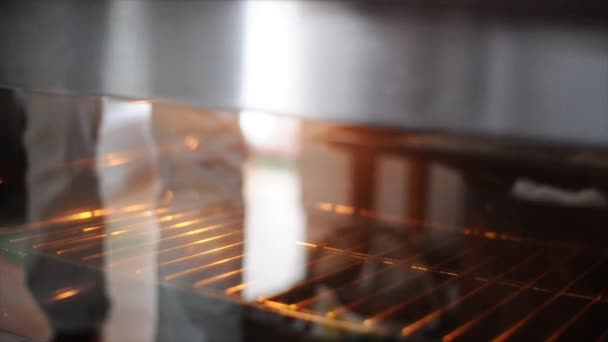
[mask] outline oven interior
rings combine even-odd
[[[157,111],[145,119],[102,132],[100,144],[111,146],[92,159],[73,160],[57,166],[56,172],[90,168],[100,174],[103,205],[95,208],[75,202],[66,214],[35,222],[6,217],[0,229],[1,263],[23,270],[30,255],[112,275],[127,285],[152,287],[179,297],[189,313],[190,326],[224,325],[233,312],[244,340],[464,340],[605,340],[608,335],[608,303],[606,297],[608,262],[604,239],[608,220],[606,193],[608,159],[602,150],[513,140],[432,132],[407,131],[304,120],[257,112],[223,113],[162,102],[120,99],[127,111]],[[0,329],[23,336],[39,334],[17,318],[21,309],[11,298],[11,288],[6,284],[0,294]],[[170,131],[176,126],[183,127],[150,144],[119,143],[135,135],[142,122],[151,130]],[[54,294],[48,301],[68,301],[88,290],[77,284]],[[3,199],[35,197],[37,189],[26,189],[3,190]],[[149,120],[161,122],[150,129]],[[10,186],[10,176],[0,187]]]

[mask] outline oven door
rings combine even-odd
[[[2,222],[0,230],[0,336],[17,340],[163,341],[406,340],[538,340],[603,339],[608,335],[606,292],[608,261],[604,242],[608,220],[607,155],[603,150],[549,145],[488,137],[387,129],[304,120],[263,112],[224,112],[155,100],[75,95],[39,91],[5,90],[3,99],[10,99],[13,117],[28,122],[13,143],[2,145],[24,161],[3,164],[16,176],[2,175]]]

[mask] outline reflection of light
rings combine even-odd
[[[255,108],[274,109],[297,104],[301,93],[298,80],[301,69],[301,60],[297,42],[299,34],[297,24],[300,19],[300,6],[297,2],[283,1],[245,1],[243,48],[240,85],[240,97],[244,108]],[[288,154],[292,153],[297,145],[296,131],[298,123],[285,117],[274,117],[265,113],[243,112],[241,118],[241,128],[248,143],[254,147]]]
[[[412,265],[413,266],[409,266],[413,269],[424,271],[428,271],[428,268],[427,267]]]
[[[109,155],[108,154],[105,161],[107,166],[115,166],[122,165],[128,163],[128,158],[124,157]]]
[[[140,100],[135,100],[129,102],[132,104],[148,104],[152,103],[152,100],[147,100],[144,99]]]
[[[229,288],[225,290],[225,293],[228,295],[232,295],[240,292],[244,290],[249,284],[247,283],[243,283]]]
[[[130,212],[137,211],[141,210],[145,208],[145,206],[141,204],[137,204],[139,205],[131,205],[123,208],[122,211],[125,212]]]
[[[267,113],[246,111],[241,112],[239,121],[240,127],[247,142],[255,146],[263,146],[273,141],[279,127],[279,119],[275,116]]]
[[[88,232],[100,229],[103,227],[101,226],[93,226],[95,227],[90,227],[84,228],[83,227],[82,232]]]
[[[96,217],[102,216],[106,214],[107,211],[103,209],[97,209],[93,211],[93,215]]]
[[[90,218],[94,216],[94,213],[90,211],[87,211],[79,213],[72,215],[71,214],[68,218],[68,220],[75,220],[86,219]]]
[[[270,104],[278,104],[291,105],[298,102],[299,89],[298,74],[301,70],[301,54],[297,52],[298,44],[293,43],[298,41],[298,23],[300,19],[298,3],[289,1],[245,1],[244,34],[242,51],[241,98],[244,107],[253,108],[268,108]]]
[[[316,248],[318,245],[311,243],[304,242],[300,241],[297,241],[296,244],[303,246],[309,247]]]
[[[333,205],[332,203],[322,202],[318,204],[319,209],[323,211],[332,211],[333,209]]]
[[[305,241],[305,216],[300,201],[301,193],[299,179],[295,169],[274,169],[270,167],[252,163],[245,170],[245,192],[246,208],[245,233],[246,239],[243,282],[250,284],[243,291],[243,298],[252,299],[262,296],[271,295],[291,287],[305,276],[306,266],[306,249],[293,246],[299,241]]]
[[[63,300],[74,296],[77,295],[80,291],[77,289],[68,289],[70,290],[65,290],[60,292],[53,297],[53,299],[59,301],[59,300]]]
[[[491,239],[495,239],[497,236],[497,234],[493,232],[485,232],[484,235],[486,238]]]
[[[344,205],[336,205],[335,210],[335,212],[341,214],[350,215],[354,214],[355,210],[353,207]]]
[[[190,151],[194,151],[198,148],[200,144],[199,140],[195,137],[191,136],[188,136],[184,138],[184,144]]]
[[[277,153],[283,156],[292,156],[298,152],[300,141],[299,142],[300,122],[295,119],[262,112],[243,111],[240,115],[239,120],[239,124],[244,137],[247,143],[254,149],[261,150],[265,152],[272,152]]]

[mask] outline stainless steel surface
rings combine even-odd
[[[579,15],[534,15],[493,11],[419,9],[396,2],[312,1],[107,1],[84,2],[76,0],[26,1],[8,0],[0,4],[0,84],[68,92],[161,98],[221,109],[259,109],[305,117],[396,126],[417,130],[424,129],[463,132],[608,146],[608,32],[605,20],[584,13]]]

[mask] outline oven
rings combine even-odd
[[[543,14],[534,9],[422,6],[389,2],[262,2],[132,1],[84,3],[73,1],[19,3],[8,0],[0,26],[12,32],[0,41],[8,50],[0,59],[1,158],[0,182],[0,339],[10,341],[477,341],[608,340],[608,252],[605,241],[608,218],[608,103],[606,28],[599,13],[565,4]]]

